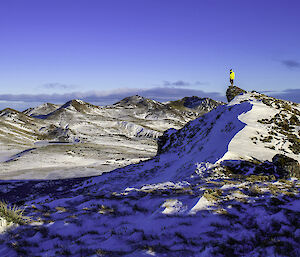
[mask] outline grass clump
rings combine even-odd
[[[24,209],[22,209],[20,208],[15,205],[13,206],[9,206],[6,202],[2,201],[0,201],[0,217],[4,218],[8,223],[10,223],[21,224],[19,225],[27,224],[30,220],[31,222],[31,218],[23,215]]]
[[[259,195],[264,194],[264,193],[263,189],[262,191],[260,187],[256,185],[252,185],[249,189],[250,193],[254,194],[255,195]]]
[[[223,192],[221,191],[223,190],[217,189],[207,189],[204,193],[204,197],[208,200],[213,201],[217,201],[221,196]]]
[[[108,207],[103,205],[101,205],[98,211],[99,214],[110,214],[115,212],[114,209]]]
[[[259,182],[272,181],[276,179],[274,175],[251,175],[247,177],[246,176],[246,180],[250,182]]]
[[[54,208],[57,210],[55,211],[62,212],[67,212],[67,209],[64,207],[58,206]]]

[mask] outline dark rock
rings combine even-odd
[[[157,142],[158,147],[157,150],[157,155],[161,154],[161,153],[165,152],[168,147],[166,146],[170,146],[171,136],[173,134],[178,131],[172,127],[164,132],[162,136],[158,137]]]
[[[263,175],[270,176],[274,175],[276,178],[280,178],[280,176],[276,174],[274,164],[268,161],[265,161],[265,162],[258,164],[255,166],[253,174],[259,174]]]
[[[228,101],[229,102],[234,99],[237,95],[239,95],[243,93],[246,93],[246,91],[238,87],[234,86],[229,86],[226,92],[226,96]]]
[[[276,154],[272,159],[272,161],[275,167],[276,171],[276,172],[279,176],[284,178],[295,177],[300,178],[300,165],[298,161],[294,159],[281,154]]]
[[[269,204],[272,206],[276,206],[283,205],[285,202],[281,200],[276,197],[271,197],[269,201]]]

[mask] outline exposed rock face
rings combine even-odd
[[[226,96],[228,101],[229,102],[234,99],[237,95],[239,95],[243,93],[246,93],[246,91],[236,86],[229,86],[226,92]]]
[[[276,154],[272,159],[272,161],[276,168],[276,172],[282,177],[288,178],[289,177],[295,177],[300,178],[300,166],[298,161],[294,159],[281,154]]]
[[[60,127],[53,124],[50,125],[42,128],[40,130],[39,140],[52,140],[62,142],[72,142],[69,140],[73,138],[71,137],[74,136],[72,132],[68,127],[67,125],[64,129],[64,127]]]
[[[166,130],[163,134],[162,136],[158,137],[157,144],[158,145],[157,154],[158,155],[164,152],[166,150],[164,149],[167,144],[167,142],[171,140],[171,135],[176,132],[177,132],[177,130],[173,128],[169,128],[171,129]]]

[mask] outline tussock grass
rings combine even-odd
[[[57,210],[55,211],[62,212],[67,212],[67,209],[64,207],[58,206],[54,208]]]
[[[222,190],[218,189],[207,189],[204,193],[204,197],[208,200],[213,201],[218,201],[216,200],[220,199],[221,195],[223,194]]]
[[[22,209],[16,206],[17,205],[12,206],[8,205],[5,201],[0,201],[0,217],[3,217],[8,223],[12,222],[18,224],[22,224],[20,225],[26,224],[31,221],[31,218],[23,215],[24,209]]]

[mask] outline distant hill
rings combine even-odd
[[[50,103],[47,103],[43,104],[34,108],[29,108],[22,112],[25,114],[29,116],[37,116],[46,115],[54,111],[60,107],[60,105]]]
[[[206,113],[212,110],[218,106],[224,104],[226,104],[225,103],[208,98],[202,98],[195,96],[191,96],[193,97],[184,97],[184,98],[180,100],[172,101],[168,102],[167,105],[173,108],[181,110],[189,110],[191,109],[199,113]]]

